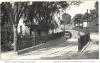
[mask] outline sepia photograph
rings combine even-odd
[[[17,59],[17,60],[21,59],[42,60],[73,60],[94,59],[99,60],[99,1],[97,0],[75,0],[70,1],[64,0],[66,1],[4,1],[0,2],[0,32],[1,38],[0,36],[1,44],[0,49],[1,47],[0,55],[2,60],[10,60]]]

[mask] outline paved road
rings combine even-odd
[[[83,53],[78,52],[77,40],[73,39],[68,40],[68,41],[63,37],[62,37],[58,39],[56,39],[52,41],[50,41],[44,45],[39,49],[32,51],[31,52],[20,55],[16,55],[12,52],[5,53],[1,54],[1,58],[4,59],[97,59],[99,54],[99,47],[98,42],[99,44],[98,37],[98,33],[91,33],[91,40],[93,41],[91,41],[89,46],[83,51],[85,52],[81,52]]]
[[[63,37],[60,38],[49,42],[44,45],[42,46],[44,47],[40,47],[42,48],[34,51],[31,51],[31,52],[21,55],[17,56],[19,55],[14,55],[14,53],[13,52],[5,53],[2,54],[2,59],[39,59],[50,58],[63,55],[64,54],[68,54],[69,55],[73,53],[76,53],[77,51],[77,41],[72,42],[74,41],[65,41],[67,40]],[[69,54],[69,52],[70,52],[70,53]],[[10,57],[10,55],[11,55],[11,56]]]

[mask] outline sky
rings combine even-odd
[[[77,5],[70,5],[65,11],[64,9],[64,13],[61,9],[60,14],[56,14],[58,15],[54,14],[56,15],[54,16],[56,21],[59,23],[60,20],[58,18],[59,16],[62,21],[62,14],[65,13],[66,13],[72,16],[70,17],[72,18],[77,14],[85,14],[87,11],[88,8],[88,12],[92,9],[96,8],[94,7],[95,5],[96,0],[94,1],[82,1],[82,2],[79,6]]]
[[[75,14],[79,14],[79,13],[83,14],[87,12],[87,8],[89,10],[94,9],[95,1],[83,1],[79,6],[73,5],[72,5],[68,8],[66,9],[66,13],[70,14],[73,18],[75,15]]]

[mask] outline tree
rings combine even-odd
[[[90,13],[85,13],[83,16],[83,21],[87,21],[88,18],[88,22],[96,21],[97,18],[98,20],[98,2],[95,2],[95,9],[90,10]]]
[[[37,26],[38,24],[37,29],[40,30],[41,30],[48,34],[49,29],[51,29],[55,28],[56,25],[52,24],[55,23],[52,21],[54,21],[53,17],[55,12],[59,12],[59,9],[64,9],[69,6],[67,2],[63,1],[59,2],[32,2],[32,5],[28,6],[28,8],[26,12],[26,17],[28,22],[32,22],[31,23],[30,25],[26,25],[32,30],[36,29],[35,25],[36,26],[35,22],[36,23],[37,22],[38,23]]]
[[[74,22],[75,24],[82,23],[82,21],[83,15],[81,14],[76,14],[74,17]]]
[[[10,24],[11,25],[12,24],[11,21],[9,21],[9,12],[8,12],[8,8],[7,5],[9,5],[8,3],[6,5],[4,3],[1,3],[1,7],[0,8],[1,8],[1,28],[2,30],[1,30],[1,43],[2,45],[1,45],[1,50],[5,51],[5,50],[8,50],[11,49],[10,45],[8,45],[11,42],[13,41],[13,39],[11,39],[13,34],[11,29],[10,29],[9,28],[11,28],[11,27],[8,27],[7,25],[9,25]],[[8,28],[10,31],[7,30]],[[5,26],[7,26],[6,28]],[[6,30],[5,29],[6,29]],[[7,45],[8,45],[8,46]],[[8,49],[7,49],[8,48]]]
[[[51,31],[52,29],[54,34],[54,30],[57,29],[58,25],[56,21],[55,21],[51,23]]]
[[[83,1],[71,1],[70,5],[75,5],[79,6],[82,2]]]
[[[68,24],[71,22],[71,16],[69,14],[65,13],[62,15],[62,20],[60,21],[62,25],[63,23],[64,27],[64,32],[66,27],[64,26]]]
[[[91,16],[90,17],[93,22],[95,19],[98,19],[98,13],[99,15],[98,11],[99,7],[98,9],[98,1],[96,1],[95,4],[95,9],[91,10],[90,9],[90,14]]]
[[[1,44],[1,10],[0,11],[0,46]],[[0,52],[1,52],[1,46],[0,48]],[[0,7],[1,8],[1,4]],[[0,53],[0,54],[1,54],[2,53]]]
[[[27,2],[11,2],[13,3],[9,2],[2,2],[1,7],[2,7],[1,10],[3,13],[2,9],[3,11],[3,9],[8,10],[3,12],[5,13],[6,11],[6,16],[10,19],[9,20],[13,25],[13,36],[14,34],[13,39],[14,37],[13,41],[15,45],[13,46],[15,46],[14,49],[16,52],[17,50],[17,27],[20,19],[23,15],[23,14],[25,11],[27,6]],[[3,21],[3,20],[2,19],[2,21]]]
[[[62,22],[63,20],[63,24],[69,24],[71,21],[71,16],[69,14],[65,13],[62,15],[62,20],[63,18]]]

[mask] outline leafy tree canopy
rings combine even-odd
[[[75,23],[79,23],[83,21],[82,20],[83,15],[81,14],[76,14],[74,17],[74,21]]]
[[[33,25],[36,25],[35,22],[39,23],[38,24],[38,29],[40,29],[44,31],[48,31],[49,29],[53,29],[52,25],[53,26],[54,26],[54,28],[56,27],[53,25],[56,25],[54,24],[53,24],[55,20],[53,18],[55,12],[59,13],[59,9],[64,9],[70,5],[65,1],[60,1],[62,2],[32,2],[32,5],[28,6],[28,10],[27,8],[25,16],[27,17],[27,18],[26,22],[27,20],[29,22],[30,20],[31,24],[31,25],[28,26],[27,24],[27,26],[31,28],[32,28],[36,27]]]
[[[69,14],[65,13],[62,15],[62,20],[63,18],[62,22],[63,20],[63,24],[69,24],[71,21],[71,16]]]

